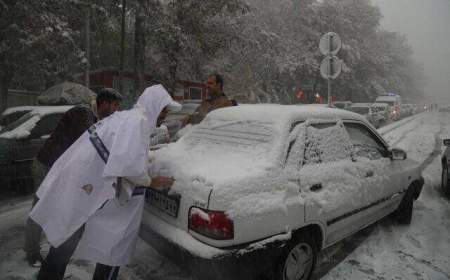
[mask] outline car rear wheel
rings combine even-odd
[[[444,193],[449,194],[450,192],[449,178],[448,173],[448,167],[445,161],[442,165],[442,170],[441,183],[442,191],[443,189]]]
[[[414,189],[411,185],[406,192],[399,206],[396,211],[395,215],[398,222],[398,223],[403,224],[409,225],[411,223],[412,217],[413,208],[414,196]]]
[[[273,279],[282,280],[306,280],[310,278],[315,266],[317,258],[317,248],[315,240],[307,233],[303,234],[300,234],[289,242],[284,249],[279,259]]]

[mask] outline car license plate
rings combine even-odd
[[[151,205],[155,207],[169,215],[176,218],[178,216],[178,212],[180,199],[180,195],[169,195],[167,190],[165,191],[160,191],[149,188],[146,193],[146,201]]]

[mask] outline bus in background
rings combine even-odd
[[[391,111],[390,116],[391,120],[396,120],[400,119],[401,115],[401,99],[400,95],[392,93],[388,93],[384,95],[380,95],[376,98],[375,103],[387,103],[390,107]]]

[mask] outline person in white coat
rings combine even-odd
[[[29,217],[41,226],[52,246],[38,274],[38,280],[56,280],[63,279],[66,267],[74,253],[80,259],[98,262],[92,279],[113,279],[117,277],[119,267],[128,263],[135,246],[143,209],[145,189],[139,186],[158,188],[170,187],[174,182],[172,178],[160,177],[150,178],[148,174],[149,163],[148,158],[150,135],[156,124],[158,117],[164,116],[168,110],[181,108],[180,104],[174,102],[162,85],[156,85],[146,89],[137,102],[133,109],[116,113],[98,122],[82,135],[54,164],[36,193],[39,198]]]

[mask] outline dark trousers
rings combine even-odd
[[[62,280],[67,266],[81,238],[84,231],[84,226],[83,226],[78,230],[67,240],[57,248],[51,247],[47,256],[43,263],[38,275],[37,280]],[[97,264],[95,270],[92,280],[116,280],[119,271],[119,267],[113,267],[101,264]]]
[[[26,224],[25,231],[25,241],[24,250],[26,253],[27,257],[32,257],[40,254],[40,243],[42,232],[42,230],[40,226],[30,218],[28,217]],[[32,209],[38,201],[38,198],[35,194],[33,198]]]

